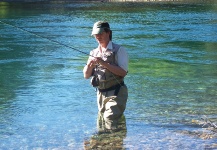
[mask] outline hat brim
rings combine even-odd
[[[91,37],[92,36],[96,34],[101,34],[104,30],[104,28],[94,28],[92,31]]]

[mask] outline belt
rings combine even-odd
[[[120,87],[124,85],[124,82],[122,82],[120,83],[105,89],[97,89],[101,92],[105,92],[114,90],[118,89],[119,92]]]

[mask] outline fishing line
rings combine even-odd
[[[33,32],[29,31],[25,29],[11,24],[1,21],[0,20],[1,23],[6,25],[11,26],[24,32],[26,32],[35,36],[45,39],[49,41],[57,44],[71,49],[77,51],[86,55],[94,57],[94,56],[91,55],[83,51],[79,50],[75,48],[59,42],[46,37],[40,35]]]
[[[33,35],[40,38],[45,39],[49,41],[60,45],[71,49],[84,54],[95,58],[94,56],[87,53],[83,51],[79,50],[75,48],[59,42],[46,37],[40,35],[33,32],[29,31],[25,29],[11,24],[1,21],[0,20],[1,23],[6,25],[11,26],[22,31]],[[118,84],[122,85],[120,83],[113,74],[112,74],[115,79],[117,80]]]

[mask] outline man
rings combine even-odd
[[[112,42],[112,31],[108,23],[109,22],[99,21],[93,25],[92,36],[94,36],[99,45],[98,47],[90,52],[90,55],[86,65],[83,70],[84,78],[88,79],[92,76],[91,82],[93,86],[97,88],[97,100],[99,113],[102,119],[105,124],[106,129],[116,129],[117,127],[118,121],[122,116],[125,109],[128,96],[128,90],[124,82],[124,78],[127,74],[128,68],[128,57],[125,48]]]

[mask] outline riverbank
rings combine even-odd
[[[201,4],[206,3],[210,4],[208,3],[213,4],[217,4],[217,1],[213,0],[103,0],[105,1],[102,0],[100,1],[106,2],[104,1],[114,2],[138,2],[153,3],[174,3],[189,4]]]
[[[3,0],[0,4],[3,2],[57,2],[61,3],[66,2],[170,2],[175,3],[173,2],[186,3],[217,3],[215,0]]]
[[[114,2],[196,2],[194,3],[199,2],[213,2],[216,0],[109,0],[107,1]]]

